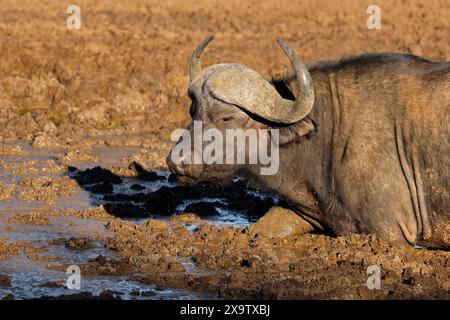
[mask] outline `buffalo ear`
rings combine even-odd
[[[291,125],[282,127],[273,127],[270,129],[279,129],[279,145],[281,146],[290,143],[299,141],[302,137],[309,136],[315,131],[315,126],[312,120],[305,118]]]

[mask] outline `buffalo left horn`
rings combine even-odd
[[[192,54],[190,59],[189,66],[189,73],[191,83],[201,72],[201,67],[200,56],[204,49],[214,38],[214,36],[210,35],[201,42],[196,48]]]

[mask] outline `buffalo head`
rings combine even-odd
[[[189,65],[190,82],[188,92],[191,101],[190,114],[192,121],[178,142],[166,158],[170,170],[185,182],[221,180],[245,173],[261,165],[260,161],[245,163],[220,161],[212,163],[201,161],[195,161],[194,157],[203,158],[193,147],[186,154],[174,160],[174,153],[181,143],[186,143],[187,138],[192,146],[196,130],[204,133],[211,129],[225,137],[227,129],[238,130],[254,130],[259,140],[261,129],[269,132],[268,137],[273,136],[273,129],[302,125],[307,132],[308,122],[302,122],[311,110],[314,104],[314,93],[313,82],[306,66],[286,43],[279,39],[277,41],[290,60],[295,74],[296,86],[296,94],[293,100],[283,98],[272,83],[266,80],[254,70],[245,66],[237,64],[217,64],[201,69],[200,54],[214,37],[210,36],[199,44],[192,54]],[[244,153],[247,161],[256,149],[245,148]],[[236,144],[236,138],[225,140],[223,145]],[[281,136],[279,140],[281,144],[290,137]],[[219,157],[228,157],[225,148]],[[205,146],[205,139],[197,143]],[[210,134],[206,140],[212,141]],[[285,131],[285,135],[289,135],[289,131]],[[239,145],[235,150],[239,151]]]

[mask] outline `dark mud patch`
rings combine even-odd
[[[133,161],[129,166],[125,176],[113,173],[114,168],[110,169],[98,166],[91,169],[81,170],[74,167],[69,167],[69,175],[85,190],[91,193],[91,200],[96,205],[103,204],[106,211],[114,216],[122,218],[140,218],[160,216],[165,217],[186,212],[194,213],[202,217],[233,222],[233,215],[237,216],[244,221],[255,221],[271,208],[278,200],[250,188],[238,179],[230,185],[218,188],[206,183],[190,186],[186,186],[177,183],[173,175],[159,171],[149,171]]]

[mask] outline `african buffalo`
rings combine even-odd
[[[170,153],[167,160],[170,170],[179,176],[181,181],[230,181],[233,176],[241,176],[253,186],[277,194],[294,210],[315,227],[339,235],[354,233],[372,234],[389,241],[434,246],[436,225],[449,226],[450,216],[449,182],[450,154],[449,120],[450,108],[450,62],[434,62],[410,54],[388,53],[364,54],[335,61],[319,62],[306,66],[282,40],[276,40],[291,61],[293,73],[280,79],[267,81],[254,70],[238,64],[217,64],[201,69],[200,54],[211,40],[212,35],[198,45],[192,55],[189,68],[190,82],[188,93],[192,101],[190,112],[192,119],[202,122],[204,129],[214,127],[221,131],[231,128],[279,130],[279,169],[276,175],[261,175],[258,170],[260,164],[215,164],[173,163]]]

